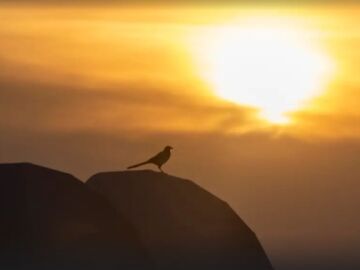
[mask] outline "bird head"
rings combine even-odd
[[[174,148],[170,146],[166,146],[164,149],[164,150],[169,151],[173,149]]]

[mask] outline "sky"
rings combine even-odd
[[[360,219],[358,215],[360,169],[358,165],[360,154],[360,82],[358,78],[360,34],[360,5],[349,4],[295,4],[221,5],[166,5],[160,2],[155,5],[113,5],[110,1],[103,5],[95,1],[91,5],[45,4],[40,1],[23,1],[18,5],[4,1],[0,7],[0,162],[16,162],[27,161],[69,172],[84,181],[98,171],[121,170],[154,154],[170,143],[174,148],[173,156],[164,169],[169,173],[191,179],[228,202],[257,234],[276,269],[355,269],[360,263],[357,253],[360,247]],[[314,65],[295,66],[288,81],[284,73],[266,81],[259,64],[253,80],[240,79],[242,74],[254,75],[247,70],[249,62],[240,65],[236,54],[222,33],[249,20],[266,24],[266,32],[285,28],[301,40],[295,51],[304,54],[304,58],[315,54],[325,56],[331,69],[317,85],[318,89],[286,113],[287,123],[275,123],[261,116],[261,107],[245,102],[248,96],[221,95],[221,90],[229,90],[229,81],[240,93],[244,87],[263,86],[257,98],[272,101],[276,106],[298,94],[305,82],[313,82],[307,76]],[[246,26],[245,30],[255,31],[261,41],[267,52],[280,55],[286,52],[275,47],[291,44],[288,37],[285,43]],[[258,41],[250,38],[249,47],[243,47],[235,42],[236,48],[246,48],[241,56],[253,53]],[[272,95],[272,87],[285,85],[283,96]],[[282,57],[266,64],[275,70],[282,64]],[[225,61],[228,51],[235,61]],[[291,58],[296,64],[303,63],[300,58]],[[288,74],[287,62],[281,72]]]

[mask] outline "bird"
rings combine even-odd
[[[153,164],[157,166],[162,173],[164,173],[163,169],[162,171],[162,166],[168,161],[171,155],[171,150],[174,148],[170,146],[166,146],[163,150],[154,156],[150,158],[146,161],[140,163],[127,167],[127,169],[130,169],[138,167],[144,165],[149,164]]]

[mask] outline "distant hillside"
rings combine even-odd
[[[69,174],[30,164],[0,164],[0,269],[10,270],[27,269],[25,270],[40,269],[55,270],[59,269],[68,270],[93,270],[120,269],[124,270],[143,269],[153,269],[152,263],[148,258],[135,229],[104,199],[81,182]]]
[[[149,171],[127,171],[125,172],[117,172],[99,173],[88,180],[87,185],[101,194],[111,202],[119,211],[125,217],[134,225],[149,253],[159,270],[241,270],[271,270],[272,267],[256,236],[228,205],[224,202],[192,182],[165,174]]]

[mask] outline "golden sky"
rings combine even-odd
[[[0,5],[0,162],[30,161],[70,172],[84,179],[98,171],[119,170],[156,152],[169,143],[176,151],[166,168],[170,173],[192,179],[228,202],[258,235],[278,269],[295,269],[296,263],[325,264],[336,257],[342,262],[356,258],[355,250],[360,248],[358,207],[359,203],[360,109],[360,52],[360,5],[353,4],[341,5],[231,5],[167,6],[163,5],[85,6],[46,6],[41,4],[15,5]],[[257,98],[274,109],[306,90],[303,86],[319,86],[286,113],[289,121],[278,124],[259,117],[261,108],[246,102],[249,96],[234,96],[234,90],[254,89],[269,83],[276,83],[260,89]],[[233,33],[251,32],[255,27],[253,21],[266,26],[242,46],[241,42],[227,47]],[[264,43],[264,58],[273,61],[257,62],[251,57],[263,52],[258,40]],[[264,32],[285,33],[285,40],[269,38]],[[288,68],[284,60],[295,61],[296,72]],[[318,73],[324,68],[331,70],[318,82]],[[265,80],[264,63],[274,76]],[[275,55],[290,52],[288,57],[272,58],[266,52]],[[280,97],[270,91],[281,85]],[[298,52],[305,57],[292,58],[292,52]],[[248,57],[246,62],[239,61],[239,55]],[[223,39],[223,28],[231,34]],[[257,71],[249,74],[248,64]],[[224,97],[218,92],[231,90]],[[241,28],[251,20],[251,25]],[[318,61],[323,64],[316,68]]]
[[[309,138],[358,138],[360,134],[358,122],[360,114],[357,104],[360,99],[357,76],[359,32],[355,19],[360,13],[358,6],[323,6],[281,8],[223,7],[121,7],[116,8],[74,7],[23,7],[5,6],[0,12],[2,22],[0,26],[1,41],[0,48],[1,73],[5,80],[12,80],[18,83],[31,82],[49,87],[72,88],[72,90],[63,90],[65,96],[78,95],[88,92],[90,96],[99,96],[87,104],[93,108],[85,111],[81,99],[77,105],[74,100],[60,108],[73,115],[42,128],[66,130],[97,128],[109,132],[122,131],[143,131],[220,132],[241,134],[254,131],[269,131],[277,134],[282,133]],[[306,39],[317,45],[318,51],[331,61],[332,71],[318,89],[321,93],[306,100],[306,105],[294,108],[289,112],[290,120],[287,125],[275,126],[258,119],[258,108],[217,96],[217,86],[211,82],[211,78],[203,76],[206,65],[201,65],[201,59],[211,60],[211,50],[206,56],[206,46],[220,38],[217,33],[219,27],[230,26],[248,19],[274,21],[278,24],[293,24],[301,27]],[[286,92],[290,96],[295,95],[296,88],[303,83],[295,81]],[[282,100],[275,95],[273,103]],[[38,125],[45,125],[45,121],[39,121]],[[51,111],[44,117],[51,118]],[[270,64],[276,67],[276,61]],[[272,90],[263,90],[271,94]]]

